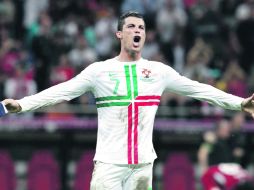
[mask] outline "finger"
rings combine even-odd
[[[2,103],[3,105],[7,105],[8,102],[7,99],[3,100]]]
[[[12,99],[6,99],[1,102],[5,105],[10,104],[12,103]]]

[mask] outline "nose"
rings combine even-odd
[[[138,34],[142,31],[138,28],[137,29],[136,27],[134,32],[137,34]]]
[[[134,32],[136,33],[140,33],[141,31],[140,27],[137,25],[134,27]]]

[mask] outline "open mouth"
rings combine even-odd
[[[140,36],[134,36],[134,39],[133,39],[135,43],[136,43],[140,42],[141,38]]]
[[[136,49],[137,48],[140,46],[140,43],[139,43],[141,39],[141,37],[139,36],[134,36],[133,41],[133,45]]]

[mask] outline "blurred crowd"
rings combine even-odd
[[[160,61],[171,66],[181,74],[195,80],[210,84],[224,91],[243,97],[248,97],[254,90],[254,83],[251,82],[254,77],[254,51],[254,0],[155,0],[122,0],[118,1],[100,0],[0,0],[0,99],[9,98],[14,98],[18,99],[37,92],[56,84],[72,78],[91,63],[116,56],[119,51],[119,44],[115,36],[117,21],[120,14],[129,10],[137,11],[145,15],[147,38],[142,54],[143,58]],[[209,106],[208,104],[172,94],[165,94],[162,99],[161,104],[165,106],[178,107],[187,107],[191,108],[190,112],[193,117],[202,115],[207,116],[213,114],[223,114],[223,110]],[[94,104],[94,100],[89,95],[80,97],[70,103]],[[173,116],[178,117],[184,116],[184,111]]]

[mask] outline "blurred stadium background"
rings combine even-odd
[[[143,52],[143,57],[148,59],[161,61],[171,66],[183,75],[195,80],[210,84],[227,92],[244,97],[251,95],[254,91],[254,0],[248,0],[88,0],[0,0],[0,99],[9,98],[18,99],[42,90],[50,86],[67,80],[73,77],[91,63],[118,55],[119,45],[114,35],[118,15],[127,10],[136,10],[145,15],[147,27],[147,40]],[[70,102],[65,102],[53,107],[39,110],[33,113],[10,115],[0,119],[0,189],[5,186],[7,190],[48,190],[75,190],[88,189],[90,174],[92,167],[91,157],[95,148],[97,126],[96,111],[94,99],[89,93]],[[197,190],[201,190],[199,166],[197,156],[198,150],[203,140],[203,134],[212,129],[217,121],[226,118],[230,120],[236,113],[211,106],[206,103],[187,98],[165,93],[162,98],[155,125],[154,134],[154,144],[159,158],[155,161],[154,174],[154,190],[168,190],[167,182],[174,178],[168,174],[173,174],[176,168],[179,173],[175,174],[184,181],[178,183],[177,190],[192,190],[191,185]],[[243,166],[254,174],[253,165],[254,124],[250,116],[244,116],[244,122],[240,131],[245,135],[246,141],[244,148],[248,154]],[[53,181],[55,185],[53,189],[48,188]],[[46,175],[49,169],[50,175]],[[184,165],[185,169],[180,169]]]

